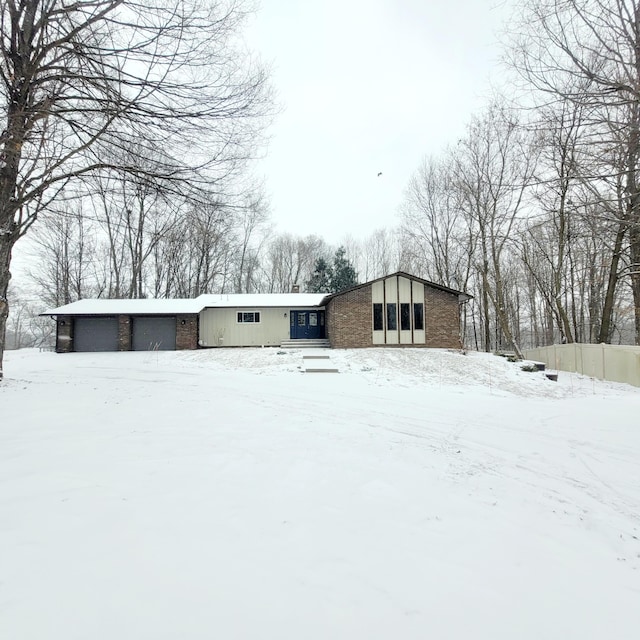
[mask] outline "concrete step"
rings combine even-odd
[[[329,348],[331,343],[326,339],[295,339],[293,340],[285,340],[280,344],[281,348]]]

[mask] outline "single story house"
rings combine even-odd
[[[283,294],[205,294],[193,299],[106,299],[82,300],[42,313],[54,317],[57,323],[56,352],[89,351],[168,350],[239,346],[278,346],[313,342],[335,348],[355,348],[379,346],[399,346],[461,348],[460,305],[471,298],[468,294],[401,272],[397,272],[334,294],[287,293]]]

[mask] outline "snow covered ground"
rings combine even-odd
[[[494,356],[408,349],[327,351],[340,374],[303,374],[302,352],[273,349],[226,349],[176,353],[53,354],[24,351],[6,353],[5,380],[0,386],[0,637],[9,640],[272,639],[276,640],[435,639],[487,640],[598,639],[635,640],[640,637],[640,389],[597,381],[562,372],[556,384]]]

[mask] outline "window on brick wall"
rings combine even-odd
[[[396,303],[387,303],[387,330],[397,330],[397,307]]]
[[[414,330],[424,330],[424,303],[414,303],[413,307],[414,315]]]
[[[400,322],[401,330],[406,331],[410,331],[411,327],[410,316],[410,303],[400,303]]]
[[[237,312],[237,322],[245,324],[248,323],[260,323],[260,312],[254,312]]]
[[[383,305],[380,303],[373,303],[373,331],[383,331]]]

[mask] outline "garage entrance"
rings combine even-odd
[[[132,349],[145,351],[150,350],[176,350],[176,317],[134,317],[132,320],[133,325],[132,342]]]
[[[73,349],[77,352],[93,352],[114,351],[118,351],[118,321],[117,317],[77,317],[74,322]]]

